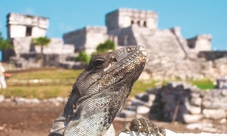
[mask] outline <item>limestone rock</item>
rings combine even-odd
[[[144,114],[142,115],[149,113],[150,110],[151,109],[145,106],[138,106],[137,109],[137,114]]]
[[[136,117],[136,112],[135,111],[123,110],[122,111],[122,112],[118,114],[118,117],[124,118],[128,118],[131,119]]]
[[[211,119],[215,119],[214,120],[226,118],[226,113],[224,109],[203,109],[202,114],[203,112],[204,117]]]
[[[201,106],[202,102],[202,98],[200,97],[193,97],[190,102],[191,102],[192,105],[197,106]]]
[[[200,114],[198,115],[184,114],[183,115],[183,119],[185,123],[194,123],[200,121],[203,117],[204,116]]]
[[[2,95],[0,95],[0,103],[4,101],[5,97]]]

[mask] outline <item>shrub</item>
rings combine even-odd
[[[101,43],[97,46],[96,51],[97,49],[97,53],[107,52],[109,50],[115,50],[115,45],[113,41],[107,40],[103,43]]]
[[[75,59],[76,61],[80,61],[86,63],[84,64],[88,64],[91,58],[88,54],[85,53],[87,52],[81,51],[83,52],[79,52],[79,54]]]

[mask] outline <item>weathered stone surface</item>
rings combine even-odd
[[[40,64],[41,57],[40,52],[41,48],[42,47],[38,46],[31,45],[32,37],[16,37],[18,38],[11,39],[14,46],[15,55],[17,55],[15,57],[11,57],[11,62],[15,63],[16,66],[24,69],[31,68],[36,68],[41,67],[41,62]],[[50,43],[46,46],[45,46],[43,50],[44,56],[44,65],[47,66],[59,66],[59,63],[63,61],[65,61],[66,60],[62,58],[67,58],[64,56],[69,56],[73,54],[74,54],[74,46],[72,45],[64,45],[62,39],[58,38],[52,38],[51,40],[50,38]]]
[[[21,56],[19,55],[25,53],[30,53],[31,49],[31,43],[32,37],[19,37],[17,38],[11,39],[14,46],[14,50],[17,57]]]
[[[192,97],[191,101],[190,101],[192,105],[197,106],[201,106],[202,102],[202,98],[200,97]]]
[[[223,89],[221,95],[222,93],[222,95],[227,97],[227,89]]]
[[[212,124],[207,122],[203,122],[201,123],[194,123],[187,125],[187,127],[185,128],[193,130],[194,129],[200,129],[202,131],[206,131],[213,132],[217,133],[218,131],[218,129],[214,127],[217,127]]]
[[[131,118],[129,119],[134,118],[136,117],[136,112],[135,111],[123,110],[122,111],[122,112],[118,114],[118,117],[125,118]]]
[[[145,114],[149,113],[150,109],[149,107],[145,106],[138,106],[137,109],[136,113],[139,114],[145,115]]]
[[[14,101],[18,104],[23,104],[27,103],[34,104],[39,104],[40,102],[41,101],[35,98],[33,99],[19,98],[15,98]]]
[[[150,78],[150,74],[149,74],[145,71],[143,71],[140,76],[139,79],[140,80],[149,80]]]
[[[222,124],[226,123],[227,121],[227,119],[225,118],[221,119],[219,122]],[[226,114],[227,114],[227,113],[226,112]]]
[[[198,107],[196,106],[190,105],[188,101],[184,101],[186,102],[184,104],[188,112],[189,110],[189,113],[194,114],[201,114],[202,109],[200,108],[202,107]],[[186,112],[185,111],[185,113],[186,113]]]
[[[146,47],[148,55],[148,60],[145,69],[146,76],[143,74],[140,76],[147,79],[151,77],[157,79],[195,79],[210,78],[214,79],[220,76],[227,74],[225,71],[227,64],[225,63],[227,59],[221,60],[215,60],[217,56],[215,57],[214,61],[209,61],[202,59],[197,58],[200,51],[211,51],[211,35],[207,34],[201,34],[194,37],[190,39],[185,39],[181,34],[180,28],[176,27],[169,29],[162,29],[164,30],[157,29],[157,13],[152,11],[148,11],[129,9],[118,9],[106,15],[106,27],[91,27],[87,26],[81,29],[70,32],[64,34],[64,39],[65,43],[69,43],[74,45],[77,52],[78,51],[85,50],[89,55],[94,51],[98,44],[108,39],[114,41],[118,45],[122,46],[133,45],[143,45]]]
[[[200,123],[192,123],[190,124],[189,124],[185,127],[188,129],[194,130],[197,129],[202,129],[202,124]]]
[[[197,122],[206,119],[218,120],[226,118],[226,114],[227,110],[226,106],[227,104],[226,90],[222,89],[216,89],[204,91],[200,91],[197,87],[186,83],[180,82],[175,82],[169,83],[167,85],[148,90],[146,93],[137,94],[136,98],[129,100],[132,101],[127,103],[132,106],[129,107],[133,107],[133,111],[137,111],[136,117],[140,117],[144,116],[147,117],[147,112],[149,118],[152,119],[164,121],[178,121],[188,123]],[[147,107],[150,107],[149,113]],[[128,110],[130,109],[125,108]]]
[[[186,123],[194,123],[200,121],[203,117],[203,115],[197,115],[187,114],[183,114],[183,121]]]
[[[94,52],[96,51],[96,47],[101,43],[105,42],[110,36],[107,35],[107,31],[106,27],[95,27],[87,26],[81,29],[70,32],[67,33],[63,35],[64,43],[69,44],[70,44],[74,45],[75,49],[77,52],[81,51],[85,51],[86,53],[90,55]],[[109,40],[111,40],[110,38]]]
[[[203,109],[202,114],[203,112],[204,117],[211,119],[217,120],[220,119],[226,118],[226,111],[223,109]]]
[[[8,34],[9,38],[22,37],[30,36],[33,37],[38,37],[45,36],[46,32],[47,27],[48,29],[49,24],[49,20],[48,18],[36,16],[26,15],[15,13],[9,13],[7,16],[7,20]]]
[[[204,96],[202,104],[203,107],[209,109],[216,109],[218,108],[227,109],[227,96],[225,95],[226,91],[227,90],[221,89],[216,89],[208,91],[207,92],[206,96],[205,94]]]
[[[224,77],[219,77],[217,80],[217,86],[216,84],[217,88],[222,89],[227,89],[227,76],[222,76]]]
[[[5,97],[2,95],[0,95],[0,103],[4,101]]]

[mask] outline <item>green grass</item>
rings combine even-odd
[[[51,69],[47,70],[37,70],[12,73],[12,76],[8,79],[7,80],[8,87],[5,89],[0,89],[0,94],[2,94],[6,97],[15,97],[36,98],[41,99],[57,97],[57,96],[68,97],[74,82],[78,76],[82,71],[83,70],[76,70],[56,69]],[[149,79],[151,80],[140,80],[136,82],[135,83],[132,89],[131,96],[135,96],[135,94],[144,92],[148,89],[163,85],[170,81],[165,81],[155,80]],[[199,89],[204,90],[209,89],[213,89],[215,86],[211,80],[207,79],[203,79],[201,80],[185,81],[187,82],[197,86]],[[28,83],[22,84],[18,84],[12,83],[13,81],[18,80],[28,80],[31,79],[51,79],[55,80],[55,82],[50,84],[26,84]]]
[[[58,69],[51,69],[47,70],[37,70],[27,71],[16,73],[12,73],[12,77],[9,80],[9,81],[15,79],[20,79],[18,80],[23,79],[76,79],[78,75],[83,71],[81,70],[74,70]]]
[[[207,79],[201,79],[202,80],[187,81],[190,83],[198,87],[199,89],[204,90],[211,89],[215,88],[215,85],[211,80]]]
[[[165,81],[155,80],[149,79],[151,80],[145,80],[147,81],[140,80],[136,82],[135,83],[132,89],[131,96],[133,96],[138,93],[144,92],[148,89],[155,88],[155,87],[164,85],[168,83],[169,82],[180,81],[182,80],[171,80]],[[215,88],[215,85],[211,80],[207,79],[202,79],[200,80],[194,80],[184,81],[186,82],[193,85],[197,86],[197,88],[201,89],[199,90],[204,90],[211,89]]]
[[[42,99],[47,98],[51,98],[59,96],[64,97],[68,97],[69,94],[71,90],[73,84],[78,76],[82,71],[83,70],[77,70],[57,69],[48,69],[46,70],[34,70],[28,71],[16,72],[10,73],[13,75],[8,79],[6,80],[7,82],[8,87],[5,89],[0,89],[0,94],[2,94],[6,97],[16,97],[35,98]],[[31,83],[28,84],[27,81],[24,83],[18,83],[20,84],[13,82],[16,80],[22,81],[23,80],[28,80],[31,79],[52,79],[54,82],[51,84],[47,84],[47,85]]]
[[[32,98],[36,98],[41,99],[57,97],[59,96],[64,97],[68,97],[69,94],[71,90],[72,86],[73,85],[60,85],[54,86],[50,85],[52,86],[11,86],[6,89],[2,89],[0,90],[0,94],[2,94],[6,97],[17,97]]]
[[[159,82],[161,81],[155,80],[138,80],[138,82],[137,80],[133,86],[132,91],[130,95],[133,96],[135,96],[135,94],[144,92],[148,89],[153,88],[159,85],[159,84],[163,84]]]

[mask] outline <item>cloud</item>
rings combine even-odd
[[[61,24],[63,23],[59,24],[59,30],[62,32],[67,32],[71,31],[75,29],[75,27],[69,25]]]

